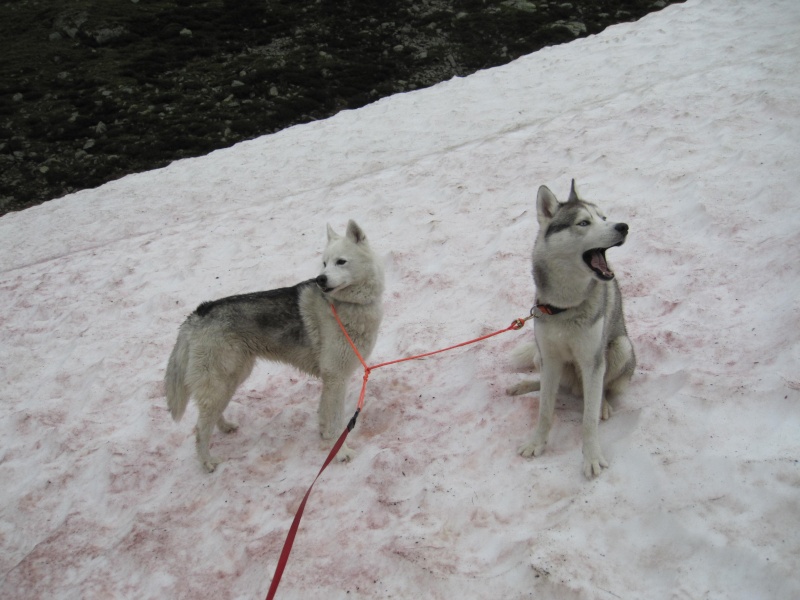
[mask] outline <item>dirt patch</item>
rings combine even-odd
[[[0,166],[0,215],[130,174],[161,167],[177,159],[196,156],[293,125],[328,117],[343,109],[354,109],[395,93],[427,87],[441,81],[505,63],[541,48],[599,32],[610,24],[634,20],[679,0],[584,0],[565,2],[466,0],[310,0],[71,0],[19,0],[0,4]]]

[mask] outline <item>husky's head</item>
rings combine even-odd
[[[347,302],[366,303],[377,299],[383,291],[383,271],[380,262],[370,247],[365,234],[358,224],[349,220],[345,236],[340,236],[328,224],[327,229],[328,240],[323,256],[323,269],[315,281],[322,291],[334,298]]]
[[[609,281],[614,278],[614,273],[610,268],[606,260],[605,253],[607,249],[624,244],[628,231],[628,224],[609,221],[597,205],[581,200],[576,191],[573,179],[568,201],[564,203],[559,202],[553,193],[545,185],[539,188],[537,199],[537,212],[540,229],[534,257],[545,259],[549,264],[546,268],[552,269],[556,265],[579,265],[582,270],[602,281]]]

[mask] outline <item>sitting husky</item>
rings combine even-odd
[[[560,382],[577,394],[583,393],[583,472],[589,478],[599,474],[608,464],[601,450],[598,437],[598,421],[609,418],[611,411],[608,402],[625,389],[635,369],[635,354],[626,330],[620,290],[605,256],[606,249],[624,244],[628,231],[628,224],[609,222],[598,207],[579,198],[573,180],[568,201],[562,204],[546,186],[539,187],[537,200],[538,232],[533,251],[533,275],[537,295],[534,310],[535,343],[520,347],[514,353],[515,367],[536,366],[541,371],[541,382],[524,380],[506,391],[512,396],[541,389],[538,424],[530,440],[518,449],[524,457],[538,456],[543,453],[552,423],[556,396]]]
[[[340,329],[329,306],[333,303],[341,320],[359,351],[366,358],[373,350],[382,316],[383,268],[379,258],[373,253],[361,228],[351,219],[344,237],[338,235],[328,226],[328,242],[323,255],[323,270],[319,276],[291,287],[228,297],[202,304],[181,324],[176,344],[169,359],[165,378],[167,403],[174,420],[180,420],[192,395],[195,399],[199,412],[196,428],[196,446],[200,461],[208,472],[213,472],[220,461],[209,454],[210,437],[215,425],[223,432],[234,432],[238,426],[224,419],[223,412],[238,387],[250,374],[257,358],[287,363],[322,380],[322,390],[319,408],[320,433],[325,440],[336,437],[345,428],[344,401],[348,379],[360,364]],[[341,460],[350,460],[353,452],[345,445],[336,456]]]

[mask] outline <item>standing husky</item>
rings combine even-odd
[[[568,201],[562,204],[546,186],[539,187],[537,201],[539,231],[533,250],[533,275],[537,296],[536,302],[535,343],[518,348],[514,353],[514,364],[519,367],[536,365],[541,371],[541,382],[524,380],[506,391],[512,396],[541,389],[538,424],[530,440],[518,449],[524,457],[538,456],[543,453],[552,423],[556,394],[562,382],[577,394],[583,393],[583,471],[588,478],[599,474],[608,464],[601,450],[598,437],[598,422],[611,416],[609,401],[625,389],[635,369],[635,355],[626,330],[619,287],[605,257],[606,249],[624,244],[628,231],[628,224],[609,222],[597,206],[579,199],[573,179]]]
[[[199,413],[196,428],[196,448],[201,461],[207,472],[213,472],[220,461],[209,454],[210,437],[215,425],[223,432],[234,432],[238,426],[224,419],[223,412],[237,388],[250,374],[257,358],[287,363],[323,380],[319,410],[320,433],[324,439],[330,439],[342,432],[345,422],[343,412],[347,382],[359,363],[332,314],[330,305],[334,304],[341,320],[363,357],[367,357],[373,349],[382,317],[383,269],[379,258],[373,253],[361,228],[351,219],[344,237],[338,235],[328,226],[328,243],[323,255],[323,270],[319,276],[291,287],[228,297],[201,304],[182,324],[166,370],[165,382],[168,408],[176,421],[183,417],[190,395],[195,398]],[[341,460],[350,460],[353,452],[344,444],[337,456]]]

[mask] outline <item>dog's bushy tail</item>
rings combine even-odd
[[[539,362],[538,349],[535,343],[526,343],[514,349],[511,354],[511,365],[514,370],[524,371],[539,367]]]
[[[186,375],[189,357],[189,336],[185,325],[180,328],[177,340],[169,359],[165,376],[165,382],[167,405],[174,420],[179,421],[183,415],[189,401],[190,391],[186,383]]]

